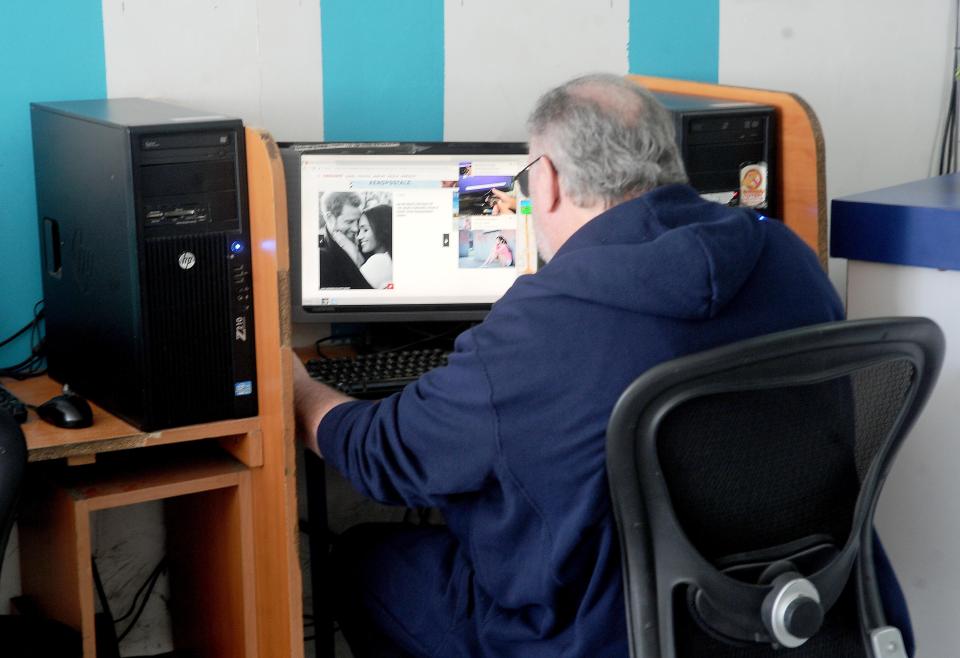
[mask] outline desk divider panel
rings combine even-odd
[[[286,196],[282,165],[277,145],[267,131],[246,128],[246,141],[257,351],[258,390],[263,441],[262,467],[251,471],[253,489],[256,493],[253,500],[256,572],[259,657],[303,658],[303,608],[299,550],[299,531],[296,495],[296,446],[293,412],[293,391]]]

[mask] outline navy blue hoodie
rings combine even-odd
[[[648,368],[671,358],[760,334],[842,318],[842,305],[813,252],[780,222],[760,218],[756,213],[704,201],[690,187],[671,184],[602,213],[575,233],[537,274],[520,277],[481,324],[459,336],[448,366],[432,371],[399,394],[378,402],[347,402],[330,411],[317,430],[324,458],[365,494],[382,502],[439,507],[461,545],[459,558],[473,575],[475,631],[486,656],[627,656],[627,646],[618,547],[605,476],[605,429],[612,407],[627,385]]]

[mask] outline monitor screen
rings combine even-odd
[[[532,206],[512,177],[527,164],[527,145],[515,143],[351,144],[282,144],[290,219],[292,287],[295,320],[344,321],[478,319],[512,284],[519,275],[534,272],[538,264],[532,224]]]

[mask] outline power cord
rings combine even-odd
[[[27,332],[31,332],[31,355],[19,363],[10,366],[0,367],[0,376],[5,376],[20,380],[41,375],[46,372],[45,361],[45,339],[42,329],[42,321],[44,316],[43,299],[35,303],[33,310],[33,319],[26,325],[10,336],[0,341],[0,348],[9,344]]]
[[[153,571],[136,593],[127,612],[123,615],[115,620],[116,624],[132,616],[132,618],[125,629],[118,636],[118,642],[122,641],[132,630],[138,621],[143,612],[160,576],[167,570],[167,559],[165,555],[155,567]],[[141,594],[144,595],[137,608],[137,601]]]
[[[955,9],[956,31],[955,38],[952,76],[950,94],[941,142],[939,151],[938,174],[943,175],[956,172],[958,164],[957,126],[958,112],[957,102],[958,88],[958,76],[960,76],[960,1],[957,1]]]
[[[119,617],[114,618],[98,571],[95,559],[92,558],[93,576],[95,586],[102,611],[114,625],[130,618],[128,625],[115,639],[118,644],[131,632],[141,616],[160,576],[167,570],[168,561],[165,555],[159,562],[135,594],[127,611]]]

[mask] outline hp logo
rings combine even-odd
[[[179,255],[178,262],[180,268],[184,270],[188,270],[192,268],[196,263],[196,257],[192,252],[186,251]]]

